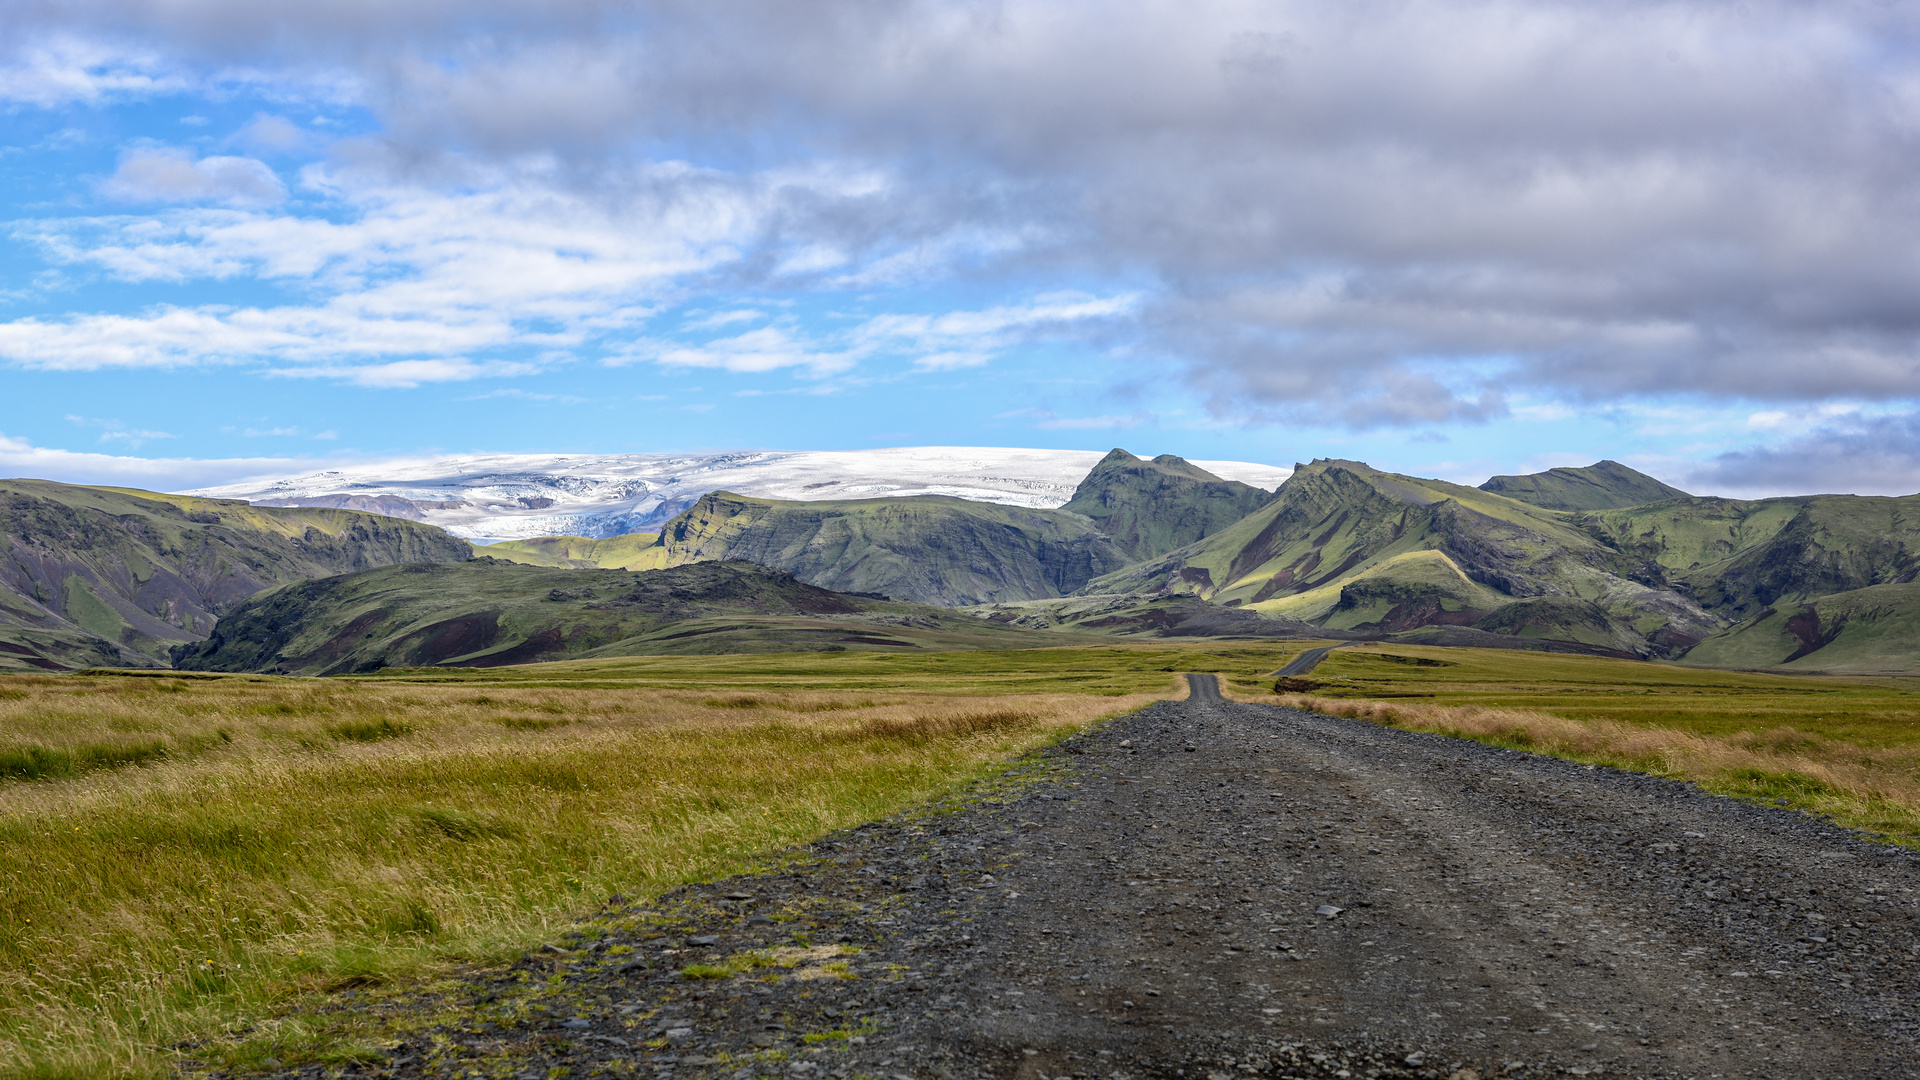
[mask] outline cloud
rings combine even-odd
[[[48,108],[71,104],[97,104],[107,100],[143,97],[185,89],[189,82],[168,68],[154,51],[115,47],[88,35],[56,31],[34,41],[15,35],[16,45],[11,54],[0,58],[0,101]],[[14,35],[21,29],[14,23]]]
[[[270,206],[286,200],[287,189],[270,168],[258,160],[243,157],[217,156],[195,159],[185,151],[163,148],[141,148],[123,156],[114,174],[101,184],[102,191],[112,198],[129,202],[215,202],[235,206]]]
[[[679,190],[679,197],[606,201],[503,178],[479,191],[453,195],[320,172],[307,176],[346,210],[334,220],[244,208],[166,210],[153,217],[54,220],[19,224],[15,232],[64,267],[95,270],[130,283],[247,279],[301,286],[314,302],[275,307],[159,306],[132,314],[81,314],[0,321],[0,356],[20,366],[43,370],[271,364],[283,374],[331,375],[370,385],[410,385],[435,370],[474,372],[451,359],[497,349],[531,348],[546,356],[585,342],[622,338],[652,314],[657,298],[676,289],[679,279],[734,258],[743,230],[751,227],[751,192]]]
[[[479,378],[499,378],[531,375],[542,369],[536,364],[506,361],[474,361],[462,358],[436,358],[394,361],[388,363],[347,366],[323,365],[273,370],[272,375],[299,378],[331,378],[370,388],[387,389],[415,388],[424,383],[464,382]]]
[[[533,392],[515,388],[505,388],[463,398],[462,401],[475,401],[499,399],[507,399],[542,402],[556,402],[562,404],[586,404],[588,399],[571,395]]]
[[[290,153],[309,149],[315,141],[307,131],[282,117],[259,113],[232,137],[234,142],[260,152],[279,153]]]
[[[69,414],[64,418],[78,426],[102,429],[97,441],[102,443],[124,442],[128,449],[136,449],[148,441],[176,438],[173,434],[163,431],[132,428],[119,419],[92,418]]]
[[[1034,427],[1044,430],[1094,430],[1128,428],[1151,423],[1156,419],[1151,413],[1139,412],[1126,415],[1107,415],[1087,417],[1063,417],[1050,410],[1042,409],[1019,409],[997,414],[998,418],[1011,418],[1022,417],[1032,419]]]
[[[766,327],[728,338],[716,339],[697,346],[666,345],[659,347],[652,357],[655,363],[670,367],[716,368],[734,372],[765,372],[792,367],[806,368],[815,377],[847,371],[857,363],[857,357],[847,352],[824,351],[798,339],[786,329]]]
[[[66,483],[122,485],[162,491],[177,491],[267,477],[295,475],[327,467],[331,462],[323,459],[275,458],[196,459],[192,458],[141,458],[37,447],[28,440],[0,433],[0,476],[54,478]]]
[[[1754,447],[1723,453],[1689,473],[1681,486],[1690,491],[1750,497],[1839,492],[1888,495],[1920,494],[1920,413],[1901,413],[1881,416],[1851,416],[1776,445]]]
[[[1865,2],[1662,0],[1245,0],[861,4],[828,18],[773,0],[666,1],[632,13],[594,4],[233,5],[223,0],[154,4],[94,0],[24,10],[9,29],[20,45],[0,87],[19,101],[97,100],[247,68],[289,83],[344,86],[376,121],[379,136],[350,151],[394,174],[471,193],[470,171],[541,162],[558,205],[640,190],[679,206],[708,196],[739,248],[678,280],[726,267],[725,283],[788,288],[882,287],[909,280],[1124,282],[1139,293],[1126,330],[1080,322],[1074,331],[1187,381],[1221,418],[1414,427],[1501,417],[1508,397],[1589,402],[1667,395],[1769,405],[1806,400],[1896,401],[1920,397],[1919,208],[1910,182],[1920,131],[1920,9]],[[730,163],[725,177],[664,178],[666,158]],[[667,216],[637,235],[656,243],[699,225]],[[91,41],[138,40],[150,53],[115,52]],[[207,249],[184,252],[193,259],[249,258]],[[927,358],[969,353],[928,341]],[[726,350],[688,346],[721,367]]]
[[[710,368],[751,374],[797,367],[816,379],[843,373],[874,357],[908,358],[916,371],[944,371],[986,365],[999,350],[1050,336],[1080,332],[1086,325],[1128,316],[1136,302],[1132,296],[1098,297],[1075,293],[1043,295],[1026,304],[928,314],[890,314],[871,317],[845,332],[815,335],[797,327],[791,319],[731,336],[692,343],[658,340],[639,342],[607,361],[615,366],[644,360],[669,367]],[[683,331],[746,320],[710,316],[685,325]]]

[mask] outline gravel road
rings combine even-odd
[[[1276,672],[1272,673],[1274,677],[1289,677],[1307,675],[1324,660],[1330,652],[1345,645],[1334,645],[1306,650]]]
[[[1920,1073],[1914,1047],[1920,974],[1915,858],[1798,814],[1704,795],[1677,783],[1286,709],[1222,702],[1211,677],[1193,676],[1190,701],[1160,703],[1029,759],[994,787],[909,816],[830,836],[778,871],[679,890],[646,907],[615,905],[557,946],[430,1001],[464,1006],[461,1021],[423,1029],[372,1072],[442,1076],[617,1075],[966,1078],[1494,1077],[1588,1076],[1903,1077]]]

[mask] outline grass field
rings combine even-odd
[[[1277,701],[1332,713],[1690,780],[1711,791],[1793,806],[1910,843],[1920,843],[1920,678],[1787,676],[1720,671],[1593,657],[1489,650],[1365,644],[1337,649],[1292,693],[1275,694],[1273,679],[1229,678],[1230,694],[1242,701]]]
[[[645,897],[679,882],[725,874],[791,844],[892,812],[969,782],[1014,754],[1181,688],[1165,667],[1186,652],[1162,650],[1087,665],[1040,657],[1032,668],[930,659],[918,666],[842,657],[812,690],[804,673],[822,657],[683,660],[620,679],[607,670],[487,672],[478,677],[329,680],[93,674],[0,677],[0,1074],[34,1076],[159,1075],[169,1070],[168,1044],[250,1023],[316,991],[415,975],[454,962],[502,957],[537,943],[616,892]],[[1088,665],[1106,670],[1098,681],[1077,678]]]
[[[1269,673],[1311,643],[1198,641],[998,652],[648,657],[475,670],[421,670],[330,681],[179,673],[36,675],[0,679],[0,1075],[157,1076],[174,1068],[174,1042],[253,1027],[237,1052],[292,1060],[340,1052],[338,1034],[269,1019],[325,999],[327,990],[378,983],[401,986],[454,964],[500,960],[549,938],[616,892],[645,898],[680,882],[724,875],[825,832],[891,813],[983,777],[1014,755],[1157,697],[1181,695],[1177,671],[1216,671],[1241,700],[1278,701],[1694,779],[1717,791],[1776,799],[1905,836],[1920,835],[1920,704],[1915,680],[1772,677],[1548,654],[1365,645],[1335,651],[1302,695],[1276,696]]]

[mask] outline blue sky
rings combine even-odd
[[[1463,481],[1612,456],[1695,490],[1742,494],[1920,491],[1919,203],[1912,197],[1920,96],[1911,16],[1879,5],[1664,3],[877,3],[814,18],[781,5],[729,0],[706,4],[404,5],[395,9],[197,2],[11,6],[0,65],[0,471],[181,486],[348,459],[444,452],[655,452],[729,448],[843,449],[930,444],[1105,448],[1284,463],[1329,455]]]

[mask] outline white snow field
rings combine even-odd
[[[714,454],[552,455],[481,455],[391,460],[279,479],[259,480],[196,490],[190,494],[245,500],[266,505],[326,505],[368,510],[428,522],[477,543],[555,535],[603,537],[653,530],[706,493],[720,489],[750,496],[796,500],[858,499],[932,494],[1037,508],[1062,506],[1104,452],[1007,448],[917,447],[848,451],[750,451]],[[1292,474],[1289,467],[1230,461],[1193,461],[1215,475],[1271,490]]]

